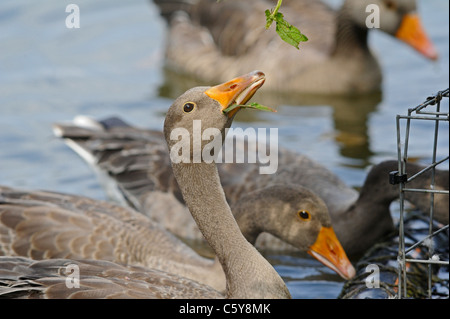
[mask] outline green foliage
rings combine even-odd
[[[262,105],[258,103],[255,102],[248,105],[242,105],[234,104],[228,107],[228,108],[222,111],[225,113],[227,113],[237,108],[250,108],[257,109],[262,111],[277,112],[277,111],[269,107]]]
[[[299,29],[289,23],[284,19],[284,15],[280,12],[278,12],[282,2],[282,0],[278,0],[277,6],[272,10],[265,10],[266,20],[266,30],[270,27],[275,20],[276,24],[276,31],[282,40],[295,47],[299,49],[300,42],[304,42],[308,40],[308,39],[305,35],[301,33]]]
[[[279,0],[275,8],[271,10],[265,10],[266,22],[266,29],[268,29],[272,24],[275,20],[276,26],[276,31],[282,40],[295,47],[299,49],[300,42],[305,42],[309,39],[305,35],[301,33],[299,29],[289,23],[284,19],[284,15],[280,12],[278,12],[283,0]],[[222,0],[217,0],[218,3]]]

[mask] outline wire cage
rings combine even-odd
[[[435,201],[437,196],[449,196],[449,191],[435,184],[436,170],[441,166],[448,166],[449,160],[448,144],[443,146],[439,139],[448,138],[449,132],[449,88],[427,98],[425,102],[413,108],[409,109],[407,115],[396,115],[397,135],[398,171],[390,173],[390,184],[398,184],[400,203],[398,260],[398,283],[397,292],[400,299],[408,297],[407,290],[408,283],[407,279],[408,273],[407,268],[411,263],[424,264],[426,268],[428,281],[427,292],[428,298],[432,298],[433,279],[433,267],[449,265],[448,260],[441,260],[439,255],[435,253],[432,239],[442,232],[448,232],[448,225],[441,224],[437,227],[434,221]],[[414,243],[406,243],[404,227],[405,213],[405,195],[409,193],[427,193],[429,200],[429,216],[428,235]],[[416,127],[415,124],[421,124],[426,120],[428,125],[434,128],[429,142],[430,152],[427,156],[427,167],[412,176],[408,176],[408,161],[414,161],[414,157],[410,155],[411,149],[414,145],[413,131]],[[426,188],[409,188],[408,183],[424,173],[431,174],[430,185]],[[412,253],[419,246],[428,249],[426,256],[415,257]]]

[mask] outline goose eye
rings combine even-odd
[[[194,102],[188,102],[184,104],[183,109],[184,112],[188,113],[194,110],[194,109],[196,105]]]
[[[311,216],[310,216],[309,212],[308,212],[304,210],[300,210],[297,212],[297,216],[298,215],[300,219],[305,220],[310,220]]]

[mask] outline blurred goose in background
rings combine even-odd
[[[380,66],[368,46],[367,39],[369,30],[365,23],[371,11],[366,12],[367,5],[376,5],[379,10],[380,30],[403,41],[428,58],[434,60],[438,57],[437,51],[425,33],[418,15],[416,1],[412,0],[345,0],[340,9],[336,11],[320,1],[294,0],[284,0],[280,10],[285,16],[286,21],[300,29],[310,40],[300,44],[300,51],[283,42],[274,30],[265,30],[265,10],[273,7],[277,1],[255,0],[237,1],[195,0],[191,1],[153,0],[159,7],[163,16],[167,18],[169,24],[166,48],[166,63],[168,68],[176,72],[193,76],[202,81],[221,81],[245,70],[257,68],[264,69],[270,80],[266,85],[266,90],[304,94],[361,94],[380,91],[382,78]]]
[[[75,255],[84,253],[101,258],[117,254],[114,258],[127,262],[133,257],[123,255],[128,249],[127,244],[133,242],[132,233],[148,223],[128,210],[112,209],[111,215],[104,213],[112,207],[104,203],[49,193],[30,194],[6,190],[0,199],[3,204],[1,208],[1,220],[6,227],[2,230],[3,238],[10,239],[11,230],[20,236],[20,232],[33,233],[29,239],[13,241],[5,245],[7,253],[20,252],[36,257],[46,257],[47,247],[39,249],[39,245],[46,245],[56,251],[62,247],[73,251]],[[276,271],[243,236],[232,215],[221,186],[215,163],[172,162],[172,169],[184,200],[199,228],[216,255],[225,273],[226,283],[226,296],[232,298],[290,298],[290,292]],[[200,120],[206,125],[202,128],[216,128],[220,134],[225,134],[225,129],[231,125],[235,112],[224,112],[231,104],[245,104],[264,83],[265,77],[262,72],[253,72],[214,87],[199,87],[189,90],[173,102],[167,114],[164,125],[164,136],[170,150],[177,142],[170,138],[172,130],[183,127],[193,136],[193,120]],[[5,268],[0,269],[0,295],[14,297],[17,292],[20,297],[66,297],[71,295],[70,287],[64,287],[67,278],[61,278],[62,271],[69,261],[57,259],[44,262],[32,263],[29,259],[6,257],[0,259],[0,263],[5,262]],[[200,295],[215,298],[220,297],[219,292],[211,290],[209,286],[195,285],[188,279],[154,269],[138,277],[144,290],[143,297],[187,297]],[[322,257],[323,248],[332,249],[331,254],[338,258],[342,252],[346,262],[343,274],[348,277],[354,276],[354,269],[346,257],[332,230],[329,218],[319,213],[316,218],[304,211],[298,214],[306,223],[308,231],[302,234],[303,244],[316,251],[311,254],[332,266],[333,261],[329,261]],[[128,283],[127,269],[102,261],[87,261],[81,261],[82,266],[87,265],[81,281],[84,289],[92,290],[104,286],[94,297],[110,296]],[[59,233],[54,228],[51,232],[39,231],[42,217],[50,222],[62,221],[64,227],[86,228],[92,231],[93,223],[101,233],[79,238],[78,230]],[[102,236],[121,235],[127,232],[117,222],[109,230],[107,224],[114,218],[129,221],[131,230],[121,240],[113,239],[112,244],[102,240]],[[159,243],[154,244],[150,241],[135,244],[137,254],[144,249],[158,249]],[[166,247],[165,254],[171,252],[170,244],[163,240],[162,244]],[[81,215],[68,211],[67,208],[84,211]],[[116,273],[123,277],[116,279],[114,267],[119,268]],[[29,218],[34,212],[38,215],[37,219]],[[185,246],[177,246],[193,255]],[[105,265],[108,269],[97,267],[99,263]],[[97,247],[90,242],[100,240]],[[91,278],[96,284],[89,287]],[[112,273],[108,276],[111,267]],[[48,204],[42,205],[40,201]]]
[[[168,153],[162,144],[164,140],[161,132],[133,127],[118,118],[110,118],[100,122],[84,116],[78,116],[73,122],[55,124],[55,133],[64,139],[69,146],[90,164],[100,177],[102,184],[108,191],[108,195],[118,201],[130,205],[165,227],[171,232],[183,238],[198,239],[202,238],[193,221],[188,214],[178,186],[171,172]],[[399,197],[399,187],[389,184],[389,173],[398,169],[398,161],[386,161],[374,166],[368,174],[360,192],[348,186],[327,168],[307,157],[279,147],[278,169],[275,174],[259,174],[259,167],[265,164],[253,163],[219,163],[218,168],[224,190],[228,200],[238,221],[255,218],[251,215],[240,214],[241,208],[235,206],[242,195],[273,184],[287,185],[300,185],[308,189],[321,198],[327,205],[336,234],[349,257],[358,256],[394,228],[389,208],[392,201]],[[448,225],[448,194],[435,194],[434,218]],[[272,236],[261,233],[256,242],[256,247],[274,249],[292,249]],[[406,199],[426,213],[429,209],[429,195],[420,193],[406,193]],[[436,189],[449,190],[448,171],[436,170]],[[411,188],[428,188],[431,183],[429,171],[406,185]],[[419,165],[408,162],[407,171],[411,176],[424,168]],[[246,149],[236,149],[236,153],[246,151]],[[243,145],[236,143],[236,148]]]

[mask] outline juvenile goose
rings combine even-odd
[[[154,0],[169,23],[166,52],[166,63],[169,69],[195,77],[203,81],[221,80],[248,68],[263,68],[270,79],[265,88],[280,93],[285,92],[315,94],[360,94],[380,91],[382,78],[380,66],[368,46],[367,39],[369,30],[365,22],[371,12],[366,12],[367,5],[375,5],[379,8],[380,30],[403,41],[430,59],[437,59],[437,52],[422,27],[417,11],[416,0],[346,0],[338,11],[333,10],[320,1],[294,0],[284,0],[280,10],[291,24],[298,27],[310,40],[300,45],[301,54],[295,49],[281,40],[273,30],[265,30],[265,10],[273,7],[275,2],[263,0],[233,1],[199,0],[189,1]]]
[[[226,279],[226,297],[235,298],[289,298],[290,294],[283,281],[273,268],[244,237],[238,227],[225,198],[215,164],[202,161],[198,163],[172,161],[172,168],[183,197],[200,230],[215,253],[224,271]],[[192,139],[194,120],[202,120],[202,129],[213,128],[217,138],[225,135],[225,128],[230,126],[235,112],[223,113],[232,103],[245,104],[265,81],[265,75],[260,72],[254,72],[214,87],[199,87],[190,90],[174,101],[167,114],[164,125],[164,135],[170,151],[177,142],[171,136],[175,128],[186,129]],[[69,261],[59,259],[33,263],[26,259],[8,257],[0,259],[6,263],[6,272],[0,272],[1,294],[13,296],[19,289],[21,298],[28,294],[34,297],[49,297],[52,291],[54,297],[62,297],[72,294],[63,287],[63,279],[60,274]],[[193,283],[189,280],[154,269],[137,278],[149,277],[144,286],[150,285],[144,297],[186,297],[199,295],[212,298],[220,296],[217,291],[211,291],[211,287]],[[105,288],[96,293],[94,297],[101,297],[124,285],[123,279],[129,280],[128,275],[118,270],[120,278],[114,278],[114,268],[110,277],[103,268],[93,267],[102,262],[81,261],[81,265],[87,264],[86,269],[87,277],[80,278],[84,289],[95,289],[89,286],[90,278],[96,283],[95,288],[104,281],[97,278],[106,278]],[[335,252],[340,251],[340,244],[334,240],[330,222],[325,220],[308,219],[311,228],[304,240],[314,239],[310,246],[315,245],[316,237],[309,232],[319,234],[319,238],[324,238]],[[354,274],[353,266],[347,266],[345,270],[350,277]],[[22,276],[15,271],[22,267],[30,277]],[[207,144],[204,142],[200,150]],[[108,267],[108,262],[103,262]],[[321,254],[320,251],[313,254]]]
[[[55,125],[55,130],[59,136],[63,137],[69,146],[87,161],[101,177],[102,183],[112,198],[130,205],[159,223],[178,236],[193,239],[202,239],[187,211],[178,186],[171,173],[167,150],[162,148],[163,139],[161,132],[132,127],[118,118],[110,118],[100,122],[84,117],[77,117],[73,123]],[[348,186],[327,168],[304,155],[299,154],[279,147],[278,168],[276,174],[264,175],[259,174],[259,164],[243,163],[222,163],[217,165],[226,196],[232,206],[238,201],[241,195],[259,189],[260,185],[283,184],[302,185],[323,199],[327,206],[337,235],[349,257],[357,256],[394,228],[389,209],[390,203],[399,197],[398,187],[389,184],[388,179],[389,173],[398,169],[397,161],[385,161],[374,166],[368,174],[360,192]],[[435,196],[434,219],[448,225],[448,195],[438,194]],[[429,212],[429,195],[421,193],[406,193],[406,199],[423,211]],[[256,242],[256,247],[275,249],[289,248],[272,237],[262,234]],[[429,188],[431,172],[427,172],[408,184],[408,188]],[[448,171],[436,170],[436,189],[449,190]],[[425,167],[409,162],[407,166],[409,177],[420,171]],[[162,201],[171,208],[166,210],[156,209]],[[240,209],[234,208],[234,214]],[[258,219],[264,216],[258,213]],[[257,219],[249,215],[248,219]]]

